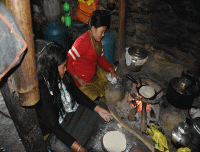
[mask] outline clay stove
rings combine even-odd
[[[153,123],[155,124],[157,128],[160,128],[159,116],[160,112],[160,104],[159,104],[163,95],[162,86],[149,78],[141,78],[142,85],[149,85],[154,88],[157,92],[159,92],[156,97],[152,100],[146,99],[141,97],[138,93],[136,88],[136,84],[129,81],[127,82],[130,87],[131,85],[131,87],[130,91],[127,91],[122,101],[118,101],[117,106],[118,116],[131,126],[135,127],[139,130],[141,130],[141,132],[146,133],[147,126],[150,126],[152,122]],[[139,82],[139,79],[136,80]]]

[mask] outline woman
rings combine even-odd
[[[109,27],[110,25],[110,16],[108,11],[100,10],[98,10],[93,12],[93,16],[91,16],[91,17],[88,24],[89,26],[89,30],[87,31],[82,35],[78,38],[76,40],[69,51],[67,56],[68,60],[67,67],[69,72],[73,77],[77,85],[90,99],[94,101],[98,96],[103,97],[104,97],[104,91],[105,85],[107,82],[107,80],[105,76],[108,72],[112,72],[111,73],[112,78],[113,76],[117,78],[118,80],[118,76],[116,73],[114,69],[111,65],[106,59],[103,52],[101,40],[103,38],[104,34]]]
[[[50,42],[37,54],[37,71],[39,84],[40,96],[40,100],[36,106],[36,111],[39,119],[40,125],[44,135],[51,133],[54,133],[47,139],[50,143],[52,150],[60,152],[69,151],[87,152],[87,150],[80,146],[84,146],[97,126],[103,119],[106,121],[110,121],[112,118],[111,114],[106,110],[98,105],[81,92],[76,85],[71,76],[68,72],[66,67],[67,59],[66,61],[67,52],[57,44]],[[98,113],[94,113],[94,111]]]

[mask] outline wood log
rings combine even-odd
[[[144,133],[148,132],[147,131],[147,117],[146,108],[147,104],[144,102],[142,102],[142,114],[141,127],[141,131]]]
[[[17,91],[21,100],[20,101],[20,105],[25,106],[31,106],[35,104],[39,101],[40,97],[39,93],[38,84],[36,73],[36,67],[35,54],[33,37],[32,22],[31,11],[30,0],[23,0],[25,1],[17,0],[4,0],[4,3],[8,10],[11,12],[15,19],[24,37],[28,47],[27,53],[24,58],[20,66],[14,74]]]
[[[138,106],[137,105],[136,107],[131,109],[127,117],[128,120],[130,121],[134,121],[135,119],[135,115],[137,112],[138,107],[137,109]]]

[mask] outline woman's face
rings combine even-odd
[[[64,75],[66,70],[67,70],[66,63],[67,65],[67,60],[65,61],[60,65],[58,67],[59,74],[61,78],[62,79]]]
[[[107,28],[106,26],[102,26],[98,28],[95,28],[93,25],[91,29],[93,37],[96,41],[100,42],[103,37],[104,37],[104,33],[106,32]]]

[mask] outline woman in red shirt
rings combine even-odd
[[[105,31],[110,27],[110,16],[108,11],[102,10],[98,10],[93,12],[93,16],[90,19],[88,24],[89,26],[89,30],[88,30],[82,35],[78,38],[76,40],[69,51],[67,57],[68,59],[67,68],[69,72],[73,77],[77,85],[88,97],[94,101],[98,96],[104,98],[100,98],[104,101],[105,101],[104,95],[105,93],[104,89],[107,82],[107,80],[105,76],[108,72],[112,72],[111,73],[112,78],[113,76],[117,78],[118,80],[118,76],[113,67],[106,59],[104,55],[101,40],[104,36]]]

